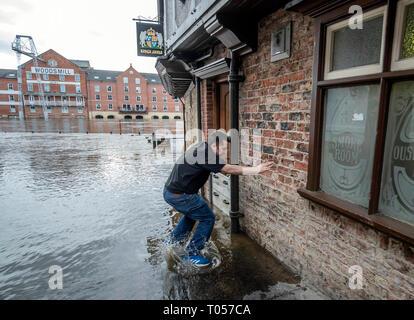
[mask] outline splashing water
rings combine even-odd
[[[185,262],[183,258],[188,256],[185,250],[187,244],[173,243],[175,244],[164,244],[163,254],[168,266],[168,269],[173,272],[183,275],[192,275],[212,272],[212,271],[220,266],[222,262],[222,257],[219,251],[214,242],[210,241],[206,243],[205,248],[200,252],[203,256],[211,260],[210,264],[206,266],[200,267],[193,265],[188,258]]]

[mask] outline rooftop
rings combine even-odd
[[[0,69],[0,78],[13,79],[17,79],[17,70],[15,69]]]

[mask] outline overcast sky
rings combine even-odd
[[[155,58],[137,57],[136,32],[135,22],[131,19],[141,16],[153,18],[157,16],[157,0],[65,0],[1,0],[0,5],[0,68],[17,68],[16,54],[11,50],[11,44],[16,34],[29,35],[33,37],[39,54],[49,49],[53,49],[68,59],[89,60],[93,68],[100,69],[122,71],[128,68],[131,62],[137,71],[155,73]],[[26,62],[27,58],[22,58],[22,62]]]

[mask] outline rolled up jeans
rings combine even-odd
[[[191,233],[193,228],[197,221],[199,222],[196,230],[189,244],[186,249],[186,252],[191,256],[196,255],[200,255],[200,251],[205,247],[205,243],[209,241],[215,222],[215,216],[205,200],[197,194],[182,194],[178,196],[175,196],[165,188],[163,194],[165,201],[169,204],[176,210],[184,215],[177,226],[172,233],[171,238],[172,242],[181,242],[186,240]]]

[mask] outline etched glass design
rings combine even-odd
[[[379,101],[379,85],[368,85],[364,86],[331,89],[327,90],[325,107],[320,186],[323,192],[362,206],[368,208],[369,202],[375,144],[377,125]]]
[[[414,225],[414,81],[406,81],[393,84],[390,103],[383,169],[382,183],[381,190],[379,208],[380,213],[398,220]]]

